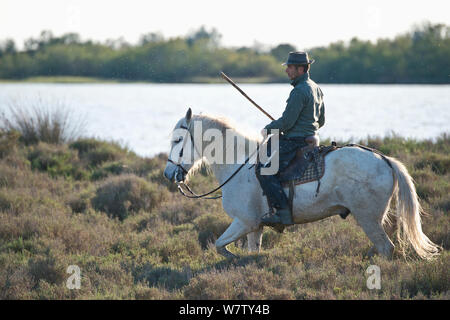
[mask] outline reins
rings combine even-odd
[[[239,168],[228,178],[220,185],[212,190],[206,193],[199,195],[192,191],[190,187],[182,181],[177,183],[177,187],[180,193],[184,196],[188,198],[195,199],[217,199],[222,198],[222,195],[213,197],[205,197],[219,190],[224,186],[244,167],[249,161],[253,155],[259,151],[260,144],[258,144],[256,150],[252,154],[248,156],[243,164],[239,166]],[[180,164],[176,163],[169,158],[168,161],[182,169],[184,173],[188,173]],[[261,144],[264,144],[273,135],[269,135]],[[182,187],[183,185],[191,195],[187,194]],[[184,127],[187,131],[189,129]],[[195,145],[193,144],[193,145],[195,149]],[[184,143],[183,146],[184,149]]]
[[[223,183],[214,189],[206,193],[199,195],[198,195],[191,190],[190,187],[183,182],[177,182],[178,189],[182,195],[188,198],[199,199],[201,198],[206,199],[215,199],[222,198],[222,195],[213,197],[209,197],[207,198],[205,197],[219,190],[226,184],[246,165],[250,158],[249,156],[244,163]],[[181,185],[185,186],[188,191],[191,195],[186,194],[182,189]]]

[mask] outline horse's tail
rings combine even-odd
[[[424,259],[429,259],[439,254],[441,248],[435,244],[423,233],[421,223],[421,215],[425,213],[421,207],[418,198],[412,177],[410,176],[406,167],[399,161],[391,157],[387,157],[392,166],[395,178],[394,185],[394,194],[397,199],[397,211],[396,215],[399,229],[397,234],[400,246],[403,252],[405,252],[406,243],[409,242],[420,257]]]

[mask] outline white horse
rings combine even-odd
[[[391,157],[386,157],[391,164],[392,169],[378,154],[356,147],[344,147],[332,152],[325,157],[325,173],[321,180],[320,191],[316,198],[317,181],[296,186],[292,212],[294,224],[302,224],[315,221],[339,214],[350,212],[374,245],[369,252],[369,256],[377,252],[389,258],[392,257],[394,246],[384,229],[389,225],[390,219],[395,218],[401,230],[402,240],[408,240],[417,253],[421,258],[428,259],[438,254],[440,247],[433,243],[422,231],[420,216],[422,212],[412,179],[404,165],[399,161]],[[247,235],[249,251],[260,251],[263,228],[260,218],[270,210],[251,164],[247,163],[231,180],[222,187],[222,202],[224,210],[233,220],[231,224],[215,243],[217,251],[226,257],[236,257],[226,249],[227,245]],[[249,143],[257,143],[238,131],[226,121],[203,115],[193,115],[190,108],[185,117],[178,121],[172,134],[171,149],[168,162],[164,172],[165,177],[171,180],[181,181],[194,172],[200,163],[207,162],[219,183],[223,183],[241,166],[239,163],[229,164],[214,163],[210,154],[204,152],[208,145],[196,145],[194,139],[188,138],[188,134],[179,134],[181,128],[187,129],[192,138],[200,132],[194,132],[197,127],[190,124],[200,120],[202,131],[200,137],[209,129],[217,129],[224,134],[226,130],[232,130],[233,134]],[[393,196],[397,197],[397,214],[389,213],[390,202]],[[242,152],[235,147],[234,153]]]

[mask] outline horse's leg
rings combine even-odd
[[[392,257],[394,246],[390,239],[388,237],[381,223],[380,219],[378,219],[377,215],[372,212],[367,211],[361,215],[361,212],[354,214],[355,218],[358,223],[363,229],[368,237],[372,242],[374,244],[374,248],[369,251],[368,255],[373,255],[375,249],[379,253],[385,256],[391,260]]]
[[[386,222],[382,223],[382,226],[389,240],[390,239],[394,239],[395,237],[395,233],[397,230],[397,220],[396,216],[391,214]],[[367,255],[370,259],[373,255],[377,253],[377,249],[375,245],[368,251]]]
[[[218,253],[222,255],[227,258],[237,258],[237,256],[233,254],[225,248],[228,244],[237,240],[244,236],[250,232],[255,231],[237,218],[235,218],[231,224],[221,236],[217,240],[215,244]]]
[[[374,246],[372,246],[369,250],[366,256],[369,258],[372,258],[377,252],[376,247]]]
[[[255,231],[248,234],[247,233],[248,246],[248,250],[251,252],[259,252],[260,250],[262,238],[263,228],[262,226],[257,230]]]

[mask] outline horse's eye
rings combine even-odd
[[[182,138],[179,138],[173,142],[176,144],[179,144],[177,143],[181,142]]]

